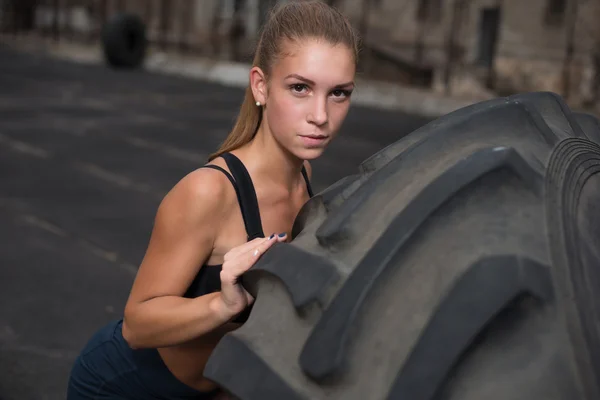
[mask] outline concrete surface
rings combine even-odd
[[[85,65],[13,52],[0,45],[0,314],[0,400],[64,400],[64,390],[72,361],[92,333],[108,320],[120,317],[138,264],[144,253],[155,211],[163,195],[185,174],[199,166],[224,138],[231,125],[242,96],[242,90],[211,83],[145,72],[117,72],[98,65]],[[426,122],[427,118],[354,106],[341,135],[322,158],[314,163],[314,189],[321,190],[347,174],[354,173],[360,162],[378,150]]]

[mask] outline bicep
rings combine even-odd
[[[179,296],[183,294],[213,249],[216,221],[220,214],[219,208],[222,201],[214,196],[219,197],[219,190],[215,190],[210,179],[201,183],[207,186],[200,190],[189,187],[198,184],[197,179],[190,178],[187,182],[185,177],[163,200],[158,209],[147,249],[140,266],[131,291],[129,302],[136,303],[163,296]]]

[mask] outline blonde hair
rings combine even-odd
[[[353,51],[354,62],[358,64],[359,38],[348,19],[336,9],[321,1],[312,0],[290,1],[273,8],[262,30],[257,46],[252,66],[259,66],[268,78],[272,66],[277,57],[281,55],[282,42],[286,39],[292,41],[298,41],[304,38],[314,38],[323,39],[334,45],[341,43],[347,46]],[[251,141],[254,137],[260,124],[262,116],[262,108],[257,106],[251,89],[248,85],[235,125],[219,149],[209,157],[209,161],[225,153],[240,147]]]

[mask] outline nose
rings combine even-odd
[[[307,116],[308,122],[316,125],[321,126],[327,123],[328,121],[327,98],[324,99],[320,96],[315,96],[311,104],[311,109]]]

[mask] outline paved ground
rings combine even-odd
[[[115,72],[102,67],[90,67],[14,53],[0,47],[0,288],[0,400],[63,400],[66,380],[73,359],[93,331],[107,321],[120,316],[137,265],[143,254],[156,208],[165,192],[184,175],[202,163],[226,135],[242,95],[242,91],[206,83],[139,72]],[[314,185],[318,191],[355,170],[362,160],[425,122],[423,118],[355,107],[351,112],[342,134],[323,158],[314,163]]]

